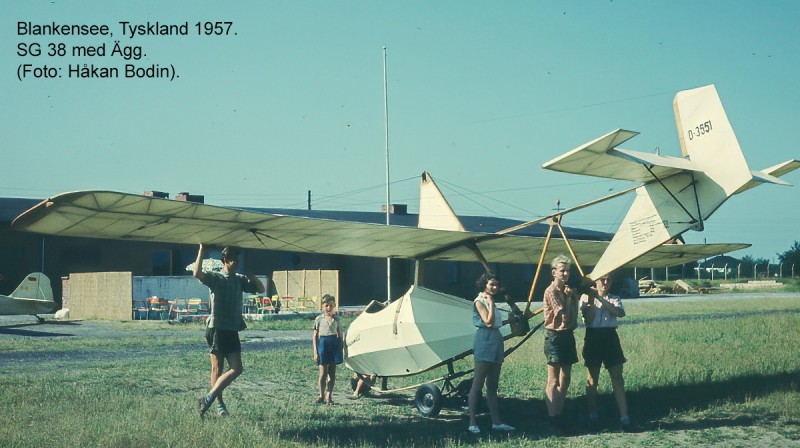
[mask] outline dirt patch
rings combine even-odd
[[[0,321],[0,344],[13,347],[15,339],[46,338],[70,338],[83,339],[88,341],[126,338],[139,339],[144,334],[156,337],[193,337],[197,341],[160,347],[156,354],[148,345],[127,347],[123,350],[106,350],[96,344],[86,344],[91,347],[84,350],[20,351],[4,351],[0,357],[0,367],[24,366],[28,367],[46,363],[53,363],[60,367],[90,361],[114,361],[169,356],[180,356],[190,352],[207,353],[208,347],[205,341],[202,327],[191,328],[181,327],[172,327],[162,322],[141,322],[81,321],[48,321],[39,325],[33,317],[29,319],[25,316],[4,316]],[[247,330],[241,333],[243,348],[248,351],[257,351],[300,347],[309,343],[309,332],[301,330],[283,331]]]

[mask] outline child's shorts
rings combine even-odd
[[[318,359],[317,365],[340,364],[343,362],[342,355],[341,344],[338,336],[334,335],[328,336],[319,336],[317,345]]]
[[[573,331],[571,330],[557,331],[547,330],[544,343],[544,352],[548,364],[553,364],[570,365],[578,362],[576,347]]]

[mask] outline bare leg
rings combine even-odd
[[[554,403],[554,407],[556,411],[556,415],[561,415],[563,412],[567,394],[571,379],[571,365],[567,364],[568,365],[561,365],[559,376],[559,381],[556,395],[557,399]]]
[[[621,417],[625,417],[628,416],[628,410],[624,386],[623,369],[623,364],[608,368],[609,373],[611,380],[615,398]]]
[[[213,388],[217,381],[221,373],[224,369],[224,357],[218,357],[216,354],[212,353],[210,354],[211,364],[211,374],[210,378],[211,388]],[[223,403],[222,392],[221,390],[215,400],[219,403]]]
[[[364,384],[364,380],[360,374],[354,374],[354,378],[357,379],[355,389],[354,387],[353,395],[354,397],[358,397],[362,392],[360,391]]]
[[[321,363],[319,366],[318,388],[319,394],[318,399],[319,401],[324,400],[326,387],[327,377],[327,365]]]
[[[332,403],[332,393],[334,386],[335,382],[336,368],[336,363],[332,363],[328,365],[328,372],[327,391],[326,400],[328,403]]]
[[[548,370],[548,376],[545,391],[545,403],[547,408],[548,416],[553,417],[557,415],[556,401],[558,390],[561,366],[558,364],[548,364],[547,368]]]
[[[241,353],[229,353],[225,358],[228,362],[230,369],[223,374],[218,376],[218,377],[209,393],[215,397],[221,397],[222,391],[232,383],[239,376],[243,373],[243,367],[241,357]]]

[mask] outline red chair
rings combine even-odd
[[[154,313],[161,320],[165,318],[169,311],[169,303],[165,298],[163,300],[155,296],[147,298],[148,308],[148,319],[150,319],[150,315]],[[164,301],[167,304],[164,307]]]
[[[259,314],[271,313],[275,313],[275,307],[271,299],[268,297],[259,296],[256,298],[257,302],[257,309]]]

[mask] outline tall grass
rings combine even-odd
[[[585,368],[575,364],[567,409],[575,435],[555,438],[546,433],[543,391],[546,376],[541,336],[537,334],[506,360],[501,381],[501,414],[520,431],[510,436],[485,435],[477,438],[466,433],[466,419],[456,405],[446,408],[437,419],[422,419],[411,405],[412,391],[349,402],[349,372],[341,366],[335,391],[336,406],[313,405],[317,368],[312,364],[310,343],[275,350],[274,346],[244,343],[245,373],[224,394],[232,416],[226,419],[211,415],[201,422],[196,413],[196,398],[208,389],[208,357],[200,326],[169,326],[163,323],[101,323],[136,334],[133,338],[53,337],[0,337],[0,401],[0,446],[27,447],[49,446],[172,447],[197,446],[458,446],[478,444],[513,447],[527,446],[534,442],[549,446],[697,445],[783,445],[800,443],[800,330],[800,298],[772,298],[768,300],[745,300],[662,303],[626,302],[628,314],[619,330],[626,354],[625,375],[631,412],[638,429],[634,434],[616,432],[616,412],[607,375],[601,376],[603,426],[599,435],[583,424]],[[390,387],[416,383],[440,375],[441,371],[390,381]],[[31,355],[30,361],[13,364],[3,363],[3,357]],[[35,358],[43,351],[64,351],[64,357]],[[94,355],[117,351],[129,354],[118,358]],[[471,369],[471,358],[457,363],[456,369]],[[169,350],[170,344],[186,349],[182,353]],[[479,423],[486,429],[489,417],[482,416]],[[579,351],[583,331],[577,330]]]

